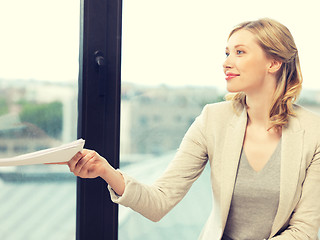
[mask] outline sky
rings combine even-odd
[[[317,30],[320,23],[319,5],[318,0],[307,0],[303,1],[291,0],[270,0],[266,1],[248,0],[230,0],[226,1],[208,0],[123,0],[122,53],[122,81],[152,86],[162,84],[173,86],[214,86],[224,90],[225,83],[222,66],[225,56],[225,48],[228,35],[233,26],[243,21],[266,17],[274,18],[288,27],[294,36],[299,51],[302,70],[304,78],[304,88],[311,89],[320,89],[320,80],[315,72],[319,64],[320,49],[318,45],[320,34]],[[0,2],[0,27],[1,31],[0,46],[0,78],[20,78],[56,81],[76,81],[78,74],[79,37],[79,0],[11,0]]]
[[[31,79],[55,81],[74,81],[78,75],[79,37],[80,0],[9,0],[11,1],[0,0],[0,27],[1,31],[0,44],[0,78],[6,78]]]

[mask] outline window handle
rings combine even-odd
[[[98,72],[98,78],[99,84],[98,82],[99,90],[99,96],[105,96],[106,87],[105,74],[105,59],[103,53],[100,51],[95,51],[94,55],[95,57],[96,68]]]

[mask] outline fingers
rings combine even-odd
[[[90,177],[88,178],[96,177],[99,171],[95,168],[96,165],[101,159],[100,155],[96,152],[91,150],[84,149],[83,151],[76,154],[68,163],[70,170],[76,176],[86,178]],[[93,171],[89,170],[93,168],[94,169]]]
[[[69,163],[67,162],[53,162],[51,163],[45,163],[43,164],[50,165],[66,165]]]
[[[99,162],[101,159],[100,155],[96,152],[91,150],[83,149],[82,152],[79,152],[74,155],[68,162],[64,162],[46,163],[44,163],[49,165],[52,164],[66,165],[67,164],[70,170],[70,172],[73,172],[75,176],[84,177],[88,177],[96,175],[99,171],[95,171],[89,175],[90,169],[92,169],[92,166],[95,166],[94,162],[95,163]]]
[[[73,172],[76,176],[81,176],[81,174],[82,170],[87,163],[92,159],[93,159],[95,155],[96,155],[94,151],[91,151],[86,154],[80,159],[79,160],[76,164],[74,169]]]
[[[68,162],[68,166],[69,166],[71,172],[73,172],[77,163],[83,156],[81,152],[79,152],[75,154],[72,159]]]

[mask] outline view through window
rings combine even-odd
[[[122,86],[120,152],[121,169],[145,183],[150,183],[161,175],[172,158],[185,132],[206,103],[221,101],[226,92],[222,64],[224,60],[227,37],[233,26],[241,22],[266,17],[273,18],[283,23],[291,30],[299,50],[304,82],[300,103],[313,111],[320,113],[320,84],[314,76],[314,69],[317,69],[319,50],[316,46],[316,41],[320,36],[309,28],[312,24],[320,23],[320,18],[315,9],[309,6],[318,4],[316,0],[307,3],[299,1],[270,1],[266,4],[251,0],[221,2],[208,0],[191,1],[181,0],[170,1],[138,0],[132,1],[124,0],[123,5],[122,51]],[[173,210],[158,223],[153,223],[129,209],[120,206],[119,223],[119,239],[124,240],[197,239],[211,209],[211,190],[208,166],[186,196]]]
[[[0,159],[57,146],[75,140],[77,136],[77,102],[79,30],[80,0],[27,0],[14,0],[0,2],[0,27],[1,31],[0,54]],[[67,166],[43,165],[0,167],[0,183],[1,187],[0,196],[0,240],[39,240],[60,239],[71,240],[75,239],[76,209],[76,179],[68,170]]]

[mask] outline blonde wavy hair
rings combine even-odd
[[[258,20],[245,22],[240,24],[233,29],[229,35],[228,39],[236,32],[242,29],[247,30],[254,34],[259,44],[265,52],[267,56],[282,62],[282,65],[277,74],[277,84],[270,110],[269,115],[271,126],[277,128],[287,125],[289,117],[295,115],[293,107],[294,102],[296,101],[301,91],[303,78],[302,77],[298,53],[293,37],[287,27],[277,21],[267,18],[263,18]],[[231,100],[235,109],[246,107],[246,98],[245,93],[241,92],[226,95],[226,100]]]

